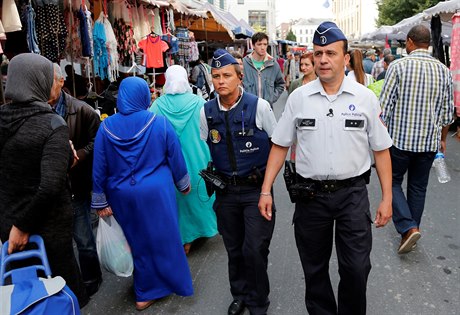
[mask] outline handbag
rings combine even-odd
[[[128,243],[120,226],[113,215],[108,217],[100,218],[96,238],[96,245],[97,251],[101,265],[108,271],[122,277],[128,277],[132,275],[134,266],[133,265],[133,260],[130,248]]]

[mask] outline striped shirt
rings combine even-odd
[[[454,107],[453,102],[453,86],[452,77],[449,69],[436,59],[432,57],[426,49],[416,49],[406,57],[392,62],[387,71],[385,80],[380,97],[382,109],[382,118],[388,127],[388,131],[393,140],[393,145],[401,150],[416,152],[435,152],[439,149],[442,127],[452,123]]]

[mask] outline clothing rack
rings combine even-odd
[[[139,65],[136,64],[135,59],[134,52],[131,53],[132,65],[127,71],[127,73],[131,73],[129,72],[133,71],[133,76],[135,76],[137,72],[137,71],[142,72],[142,70],[139,66]]]

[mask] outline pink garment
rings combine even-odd
[[[451,38],[451,64],[450,69],[452,74],[454,86],[454,103],[457,109],[457,113],[460,113],[460,13],[456,13],[452,18],[453,26]]]

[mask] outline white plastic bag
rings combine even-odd
[[[133,272],[133,261],[131,251],[128,243],[121,228],[113,216],[101,218],[100,217],[97,231],[96,242],[97,250],[100,262],[106,270],[113,273],[118,276],[127,277],[131,276]]]

